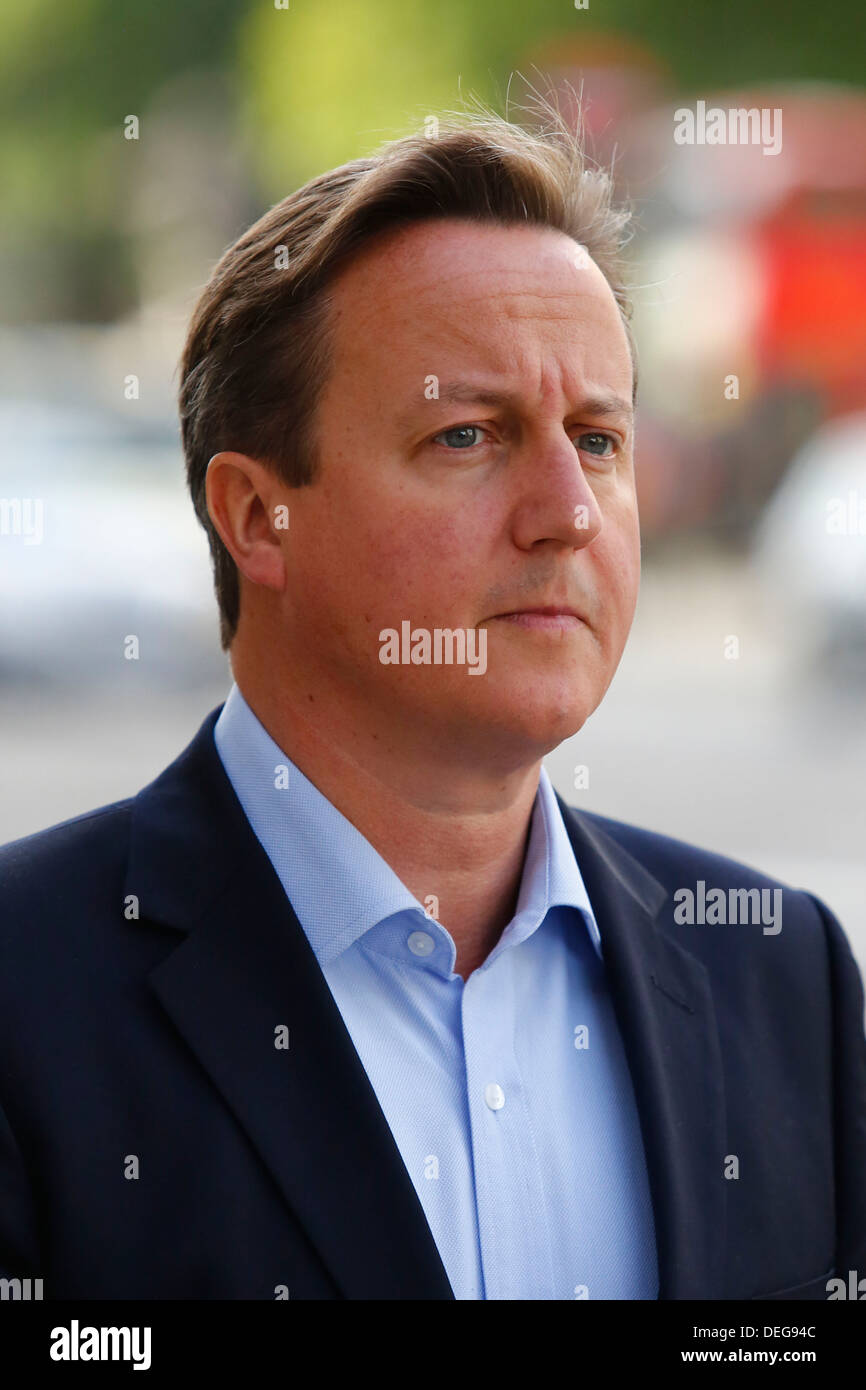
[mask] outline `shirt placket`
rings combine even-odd
[[[486,1299],[555,1298],[552,1256],[543,1209],[542,1176],[530,1130],[526,1086],[514,1052],[515,1004],[513,975],[508,951],[502,952],[488,968],[474,971],[464,986],[462,1005],[463,1039],[479,1239]]]

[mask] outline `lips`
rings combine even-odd
[[[518,616],[522,614],[536,614],[541,616],[552,617],[566,616],[575,618],[581,621],[585,621],[580,613],[574,608],[567,606],[546,605],[548,606],[532,606],[503,613],[495,616],[502,617]]]
[[[569,606],[553,605],[544,605],[516,610],[496,615],[494,620],[507,622],[520,627],[538,631],[563,632],[576,630],[586,625],[585,620],[577,610]]]

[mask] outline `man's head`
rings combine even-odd
[[[191,491],[213,551],[223,644],[280,676],[302,672],[306,687],[340,697],[388,727],[407,720],[443,748],[494,746],[539,755],[577,730],[600,701],[617,667],[633,616],[641,567],[633,468],[634,363],[619,259],[626,214],[611,209],[608,179],[584,167],[578,140],[560,123],[538,137],[489,115],[442,129],[437,138],[411,137],[314,181],[270,211],[225,254],[197,306],[182,363],[181,418]],[[473,677],[467,664],[383,663],[383,632],[461,631],[486,639],[486,670]],[[504,617],[520,609],[572,608],[583,620],[557,626]]]

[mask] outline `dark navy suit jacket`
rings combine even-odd
[[[216,709],[181,756],[140,794],[0,849],[0,1278],[43,1278],[45,1298],[275,1299],[451,1299],[451,1289],[408,1173],[307,939],[224,773],[212,739]],[[681,842],[560,804],[600,928],[610,986],[633,1079],[649,1171],[663,1299],[825,1298],[828,1278],[866,1272],[866,1047],[861,980],[845,936],[829,909],[806,893],[784,889],[782,931],[772,936],[755,924],[679,925],[673,895],[681,887],[776,888],[781,885],[746,867]],[[273,1045],[279,1026],[289,1028],[289,1049]]]

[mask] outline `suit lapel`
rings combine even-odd
[[[353,1299],[453,1299],[452,1291],[421,1206],[389,1128],[313,952],[264,851],[251,830],[212,743],[218,709],[211,714],[186,752],[135,799],[127,890],[139,898],[142,923],[158,921],[184,930],[184,938],[151,973],[150,984],[170,1017],[241,1124],[344,1296]],[[275,1048],[275,1029],[288,1028],[289,1049]]]
[[[725,1102],[720,1048],[709,977],[703,964],[661,930],[655,921],[668,895],[663,886],[592,817],[574,810],[557,797],[599,927],[608,981],[632,1077],[643,1138],[655,1218],[661,1299],[716,1299],[720,1297],[725,1227]]]

